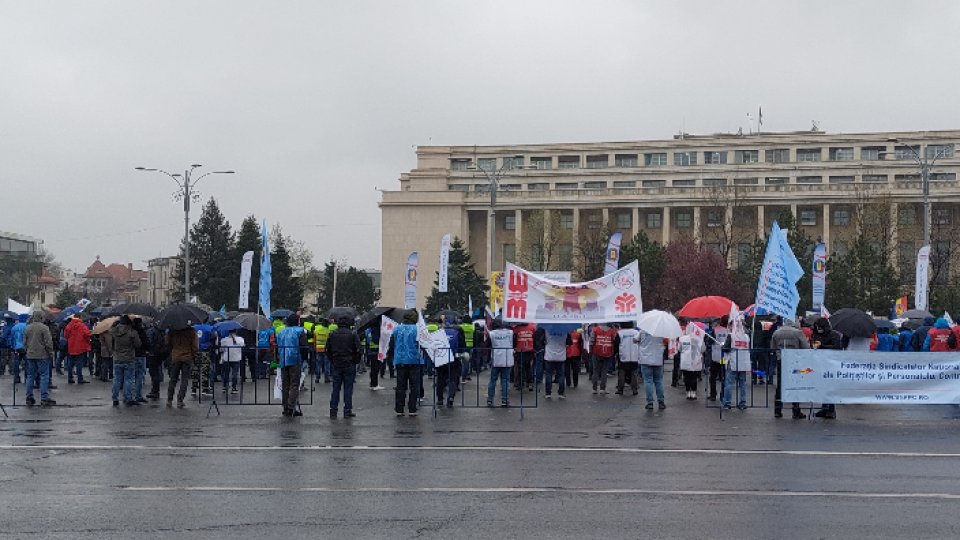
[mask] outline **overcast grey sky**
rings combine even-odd
[[[958,128],[960,1],[772,2],[660,1],[312,1],[0,1],[0,229],[38,237],[65,265],[80,271],[99,254],[107,262],[132,262],[144,268],[146,258],[175,254],[182,231],[182,209],[170,198],[176,184],[164,175],[134,172],[137,165],[180,171],[191,163],[204,163],[204,170],[234,169],[238,175],[208,177],[198,186],[205,198],[214,195],[234,227],[250,212],[309,244],[317,263],[335,256],[359,267],[380,267],[379,189],[396,189],[398,174],[415,166],[414,145],[564,142],[668,138],[683,126],[690,133],[734,131],[762,104],[765,131],[809,129],[812,119],[831,132]]]

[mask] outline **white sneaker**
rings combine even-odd
[[[385,388],[381,386],[377,386],[375,387],[371,387],[372,392],[373,391],[377,391],[382,390]]]

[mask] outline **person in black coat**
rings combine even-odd
[[[337,323],[338,327],[329,334],[326,346],[326,352],[331,364],[332,383],[330,405],[330,418],[337,418],[340,399],[341,387],[343,391],[344,417],[354,417],[352,398],[357,369],[362,357],[362,348],[359,337],[351,327],[354,322],[349,318],[341,318]]]

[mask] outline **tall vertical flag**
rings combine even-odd
[[[827,256],[826,245],[822,242],[818,242],[813,252],[812,281],[812,306],[815,311],[824,303],[826,282],[826,260]]]
[[[438,291],[442,293],[448,292],[448,277],[449,255],[451,240],[451,234],[447,234],[442,237],[441,244],[439,264]]]
[[[908,300],[907,296],[900,296],[896,301],[894,311],[895,318],[901,318],[903,314],[907,309]]]
[[[773,224],[760,275],[755,300],[755,306],[789,319],[795,319],[800,297],[796,284],[805,272],[789,246],[785,232],[780,229],[776,220]]]
[[[418,252],[412,252],[409,256],[407,260],[404,283],[404,309],[416,309],[417,293],[418,254]]]
[[[930,245],[925,245],[919,249],[916,267],[915,296],[915,308],[921,310],[927,310],[927,294],[929,279],[929,263]]]
[[[261,237],[262,235],[262,249],[260,265],[259,296],[259,304],[264,314],[269,318],[271,311],[271,306],[270,295],[272,287],[272,269],[270,257],[269,238],[265,220],[262,223]]]
[[[610,237],[607,249],[605,255],[605,259],[604,274],[611,274],[619,269],[620,250],[622,239],[622,233],[618,231],[613,233]]]
[[[250,284],[252,269],[252,261],[254,253],[253,251],[246,251],[242,258],[240,276],[240,287],[238,309],[249,309],[249,300]]]

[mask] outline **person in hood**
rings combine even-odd
[[[143,395],[143,389],[147,367],[147,357],[151,344],[141,318],[132,318],[132,327],[139,337],[140,344],[135,351],[135,373],[134,396],[135,400],[139,403],[146,403],[147,401]]]
[[[42,316],[39,312],[31,316],[24,332],[24,341],[26,364],[26,380],[25,389],[27,406],[35,405],[33,380],[39,376],[41,404],[47,406],[57,404],[49,396],[51,365],[52,359],[55,352],[52,336],[48,326],[43,323]]]
[[[74,370],[76,373],[76,382],[79,384],[85,384],[89,382],[83,379],[83,369],[87,363],[87,355],[91,349],[90,344],[90,330],[80,319],[78,315],[73,315],[70,319],[63,332],[67,343],[67,352],[68,358],[67,365],[69,366],[68,383],[73,385],[74,381]]]
[[[11,349],[10,336],[13,325],[17,323],[14,318],[10,317],[9,315],[5,315],[2,324],[0,324],[0,377],[4,374],[8,365],[10,364],[11,354]]]
[[[302,367],[303,363],[308,359],[308,351],[309,343],[304,328],[300,326],[300,319],[298,314],[294,313],[287,318],[284,327],[277,333],[277,345],[282,387],[283,416],[302,416],[302,412],[297,408]]]
[[[404,314],[402,322],[391,335],[387,354],[392,358],[397,376],[395,394],[395,411],[398,416],[404,416],[404,405],[406,404],[408,416],[417,416],[418,399],[420,392],[420,382],[423,360],[419,345],[416,325],[419,318],[418,313],[414,310],[409,310]]]
[[[956,350],[957,346],[956,338],[945,318],[941,317],[936,320],[933,327],[927,333],[922,348],[923,352],[948,352]]]
[[[352,398],[358,365],[361,361],[362,350],[360,340],[357,334],[351,327],[353,322],[348,316],[338,320],[337,328],[329,333],[326,344],[326,352],[331,365],[332,381],[330,403],[330,418],[337,418],[342,390],[345,418],[354,417]]]
[[[115,326],[109,331],[113,342],[114,379],[112,389],[113,406],[119,406],[119,395],[122,388],[125,404],[129,406],[139,405],[135,398],[136,370],[136,357],[137,349],[141,347],[141,341],[139,335],[132,326],[132,321],[128,315],[122,315]]]
[[[797,326],[795,322],[790,320],[786,320],[783,325],[774,332],[771,338],[771,345],[777,353],[776,358],[777,363],[782,363],[781,352],[784,349],[809,349],[810,346],[805,335]],[[775,405],[774,414],[776,418],[781,418],[783,404],[781,400],[781,393],[782,369],[776,368],[776,380]],[[802,419],[807,417],[800,409],[799,403],[792,403],[792,419]]]

